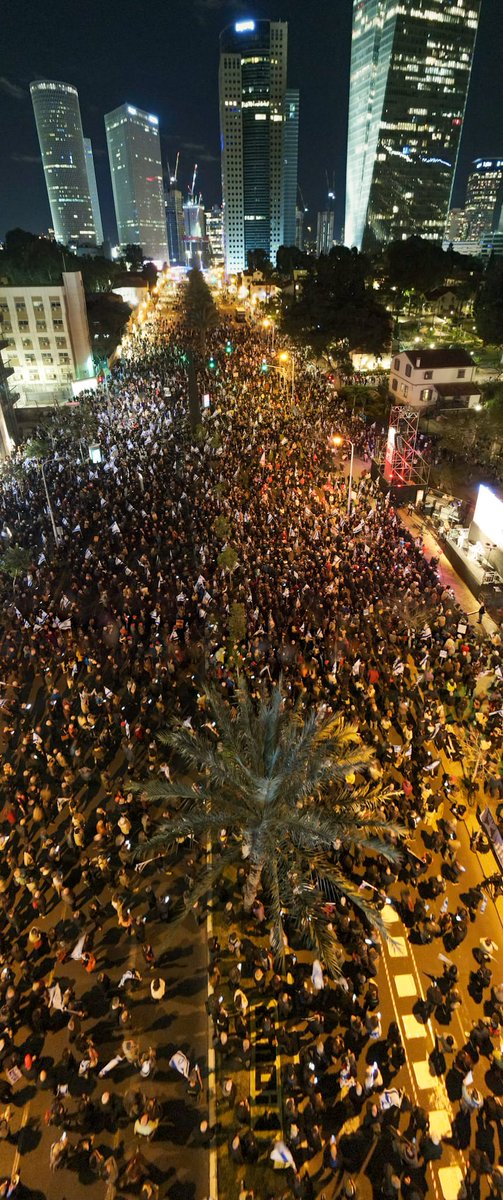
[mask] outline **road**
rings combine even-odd
[[[45,958],[38,971],[48,982],[75,987],[76,998],[83,1003],[91,1016],[82,1022],[84,1033],[91,1033],[99,1056],[98,1070],[120,1051],[121,1037],[111,1006],[111,996],[120,994],[117,985],[127,967],[139,970],[143,981],[129,996],[132,1026],[128,1036],[137,1037],[143,1050],[153,1045],[157,1053],[158,1068],[154,1078],[143,1082],[137,1069],[120,1064],[107,1079],[80,1080],[67,1107],[73,1113],[84,1091],[97,1103],[105,1090],[123,1094],[133,1086],[162,1100],[162,1123],[153,1141],[141,1149],[148,1161],[151,1179],[161,1185],[161,1195],[172,1200],[200,1200],[208,1194],[208,1153],[199,1136],[199,1123],[207,1114],[205,1088],[199,1101],[186,1096],[185,1081],[168,1066],[172,1052],[181,1048],[193,1062],[198,1061],[204,1081],[207,1075],[207,1019],[204,1005],[207,993],[207,962],[204,932],[190,916],[171,936],[169,924],[148,918],[147,937],[154,948],[156,967],[146,967],[139,942],[119,929],[111,901],[113,889],[106,881],[98,897],[105,910],[105,920],[93,946],[98,965],[92,975],[87,974],[82,964],[69,959],[62,965]],[[49,1149],[62,1131],[44,1123],[44,1114],[53,1100],[50,1092],[38,1090],[24,1078],[14,1085],[13,1143],[0,1142],[0,1177],[20,1169],[22,1182],[34,1200],[70,1200],[83,1193],[91,1200],[103,1200],[106,1184],[95,1180],[88,1170],[59,1169],[56,1173],[49,1172]],[[183,890],[183,855],[168,864],[168,879],[153,863],[138,873],[131,867],[129,883],[133,916],[147,913],[145,888],[150,885],[158,895],[169,890],[172,896]],[[15,1036],[16,1049],[38,1055],[38,1068],[50,1071],[68,1044],[67,1017],[52,1017],[57,1029],[47,1035],[43,1044],[24,1023]],[[114,1151],[121,1167],[138,1142],[130,1121],[116,1130],[98,1129],[94,1143],[105,1156]],[[34,723],[45,715],[45,686],[38,677],[23,700],[32,699]],[[77,901],[86,899],[81,885],[78,864],[66,853],[67,880],[75,890]],[[152,999],[149,986],[156,975],[164,978],[166,989],[162,1002]],[[37,923],[46,930],[62,919],[62,907],[60,903]],[[90,820],[104,794],[101,788],[89,798],[85,817]],[[124,773],[124,764],[118,756],[111,767],[118,788]],[[108,999],[98,981],[98,972],[105,971],[112,982]],[[68,817],[62,816],[58,828],[62,843],[68,828]],[[105,1200],[112,1200],[116,1190],[109,1188]],[[80,1134],[70,1132],[70,1139],[75,1142]],[[92,857],[92,845],[85,852]]]

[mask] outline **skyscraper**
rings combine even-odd
[[[465,214],[468,226],[468,236],[472,241],[481,238],[485,235],[498,231],[501,217],[503,193],[503,158],[475,159],[468,180],[466,197]]]
[[[452,189],[472,63],[481,0],[354,0],[349,111],[346,192],[345,244],[366,247],[415,234],[434,239],[442,238]]]
[[[184,264],[184,233],[183,200],[182,193],[177,181],[179,154],[177,156],[174,174],[169,173],[169,187],[165,187],[165,204],[167,229],[169,264],[180,266]]]
[[[101,246],[104,240],[101,216],[92,148],[91,140],[88,138],[84,138],[84,145],[87,173],[93,216],[94,224],[96,232],[97,244]]]
[[[104,240],[96,227],[90,190],[78,95],[76,88],[69,84],[56,81],[42,80],[31,84],[30,88],[55,238],[60,243],[74,247],[78,244],[98,245]]]
[[[326,210],[318,213],[317,220],[317,255],[328,254],[334,244],[334,229],[335,215],[333,210]]]
[[[296,216],[298,169],[299,108],[299,89],[286,89],[283,117],[283,232],[282,241],[285,246],[296,246]]]
[[[122,245],[133,244],[142,246],[144,258],[163,263],[168,261],[167,238],[158,118],[128,104],[124,104],[104,116],[119,241]]]
[[[220,58],[219,81],[225,267],[228,275],[246,268],[248,250],[264,249],[274,264],[278,247],[288,238],[293,245],[295,239],[295,210],[297,183],[298,93],[287,90],[287,23],[279,21],[241,20],[225,29],[220,36]]]

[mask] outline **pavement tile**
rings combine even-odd
[[[390,942],[388,946],[388,951],[391,957],[406,957],[408,954],[408,948],[405,937],[393,937],[393,942]]]
[[[451,1120],[449,1112],[444,1109],[437,1110],[429,1110],[429,1121],[430,1133],[442,1137],[451,1135]]]
[[[399,997],[408,997],[413,995],[417,995],[417,986],[413,974],[400,974],[394,976],[394,981],[397,993]]]
[[[461,1186],[463,1179],[463,1172],[459,1166],[455,1165],[438,1169],[438,1177],[442,1193],[444,1200],[457,1200],[462,1193]]]
[[[393,905],[385,905],[381,911],[381,917],[385,925],[389,926],[400,922],[400,917]]]
[[[422,1090],[430,1089],[435,1085],[436,1077],[431,1072],[428,1060],[413,1062],[412,1065],[418,1087]]]
[[[424,1024],[418,1021],[416,1017],[412,1014],[408,1014],[402,1017],[402,1021],[406,1034],[407,1040],[417,1038],[426,1038],[426,1028]]]

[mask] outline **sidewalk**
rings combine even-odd
[[[464,582],[459,577],[443,552],[440,543],[416,511],[411,515],[404,507],[398,510],[403,523],[415,537],[421,536],[423,543],[423,551],[426,558],[436,557],[438,561],[438,574],[443,585],[452,589],[459,604],[468,615],[470,623],[474,625],[478,625],[478,611],[480,603]],[[492,618],[486,612],[481,623],[484,633],[489,636],[498,632],[498,627]]]
[[[423,546],[423,551],[426,558],[436,557],[438,561],[437,569],[441,583],[445,586],[452,589],[459,604],[468,616],[471,625],[478,625],[478,617],[479,601],[457,574],[443,552],[439,542],[433,533],[425,524],[418,512],[410,514],[405,506],[397,510],[403,523],[415,539],[421,535]],[[370,463],[360,458],[355,458],[354,462],[353,477],[357,482],[363,472],[369,473]],[[498,626],[492,618],[486,613],[482,621],[482,629],[488,637],[499,632]],[[343,470],[345,477],[349,475],[349,459],[343,463]]]

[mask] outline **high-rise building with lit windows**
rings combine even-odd
[[[484,158],[474,160],[467,184],[465,215],[468,227],[468,237],[472,240],[481,238],[487,234],[491,234],[499,229],[502,211],[503,189],[503,157],[490,159]]]
[[[297,183],[297,154],[299,107],[298,92],[287,89],[287,51],[288,31],[287,22],[262,20],[239,20],[224,30],[220,37],[219,83],[225,268],[228,275],[245,269],[249,250],[263,249],[274,264],[279,246],[286,243],[294,244]]]
[[[105,115],[105,122],[110,168],[119,241],[121,245],[133,244],[141,246],[145,258],[162,264],[168,261],[168,250],[158,118],[129,104],[124,104]]]
[[[42,80],[31,83],[30,88],[55,238],[62,244],[74,248],[79,244],[98,246],[103,240],[102,231],[97,229],[90,189],[78,94],[77,89],[69,84],[57,81]]]
[[[350,84],[346,190],[345,241],[349,245],[368,247],[415,234],[432,239],[442,239],[449,206],[469,84],[481,0],[354,0]]]
[[[89,189],[94,223],[98,245],[102,246],[104,239],[95,170],[91,139],[84,137],[84,146]]]

